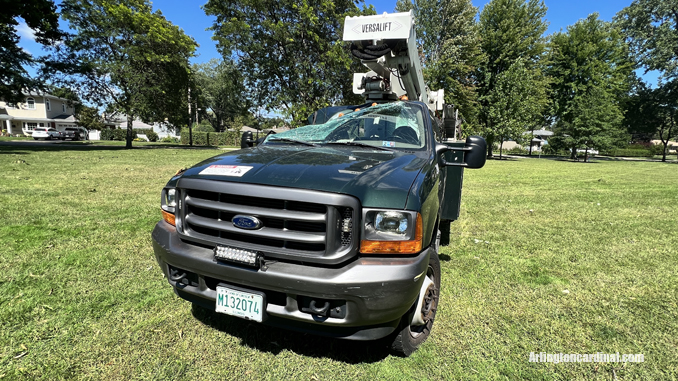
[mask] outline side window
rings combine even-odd
[[[35,102],[34,98],[27,98],[26,101],[27,109],[35,109]]]
[[[45,98],[45,102],[47,111],[51,111],[51,104],[49,99]]]

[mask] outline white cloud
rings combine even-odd
[[[33,30],[24,22],[20,22],[16,29],[20,37],[28,39],[32,41],[35,41],[35,34]]]

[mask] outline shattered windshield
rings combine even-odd
[[[358,146],[393,149],[417,149],[425,147],[426,139],[423,116],[420,107],[399,101],[353,110],[344,110],[331,117],[325,124],[311,125],[268,136],[264,143],[276,143],[327,144],[342,144]]]

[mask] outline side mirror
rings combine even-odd
[[[485,165],[487,156],[487,144],[484,138],[477,136],[469,136],[466,141],[465,148],[469,148],[469,151],[467,151],[464,160],[469,167],[474,169],[481,168]]]
[[[247,131],[242,134],[241,141],[241,148],[248,148],[253,146],[253,135],[251,131]]]
[[[439,157],[443,166],[459,166],[473,169],[482,168],[486,162],[487,144],[484,138],[477,136],[471,136],[466,139],[465,147],[457,147],[441,144],[436,147],[437,154],[443,154],[448,151],[460,151],[464,152],[463,159],[461,162],[447,162],[443,156]]]

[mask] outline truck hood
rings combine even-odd
[[[254,148],[234,151],[205,160],[183,173],[182,177],[308,189],[352,195],[358,198],[364,207],[405,208],[409,191],[418,174],[427,161],[427,152],[378,151],[367,148],[346,146],[319,147],[297,146],[261,146]]]

